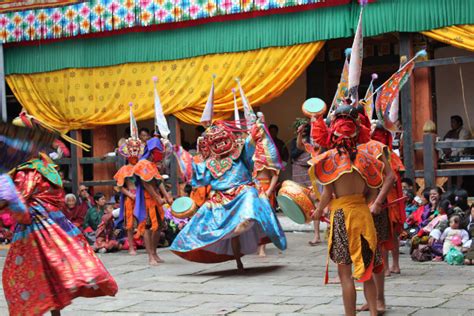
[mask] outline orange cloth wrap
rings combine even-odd
[[[132,230],[134,227],[134,215],[135,203],[135,199],[131,199],[130,197],[126,196],[125,195],[124,206],[124,211],[125,229],[128,230]],[[135,193],[135,190],[132,190],[132,193]]]
[[[204,186],[200,187],[194,188],[190,195],[190,198],[195,202],[198,207],[200,207],[205,203],[208,198],[211,188],[211,186]]]
[[[260,194],[265,194],[265,193],[268,189],[270,186],[271,179],[259,179],[257,180],[258,184],[258,190]],[[270,205],[274,208],[276,207],[276,202],[275,191],[271,194],[272,195],[268,197],[270,201]]]
[[[157,203],[147,191],[144,192],[145,201],[145,205],[147,217],[144,221],[139,224],[138,229],[139,234],[143,236],[145,229],[149,229],[155,232],[160,228],[160,224],[162,224],[164,220],[164,211],[161,205]]]
[[[341,209],[344,214],[344,218],[347,234],[350,256],[354,267],[352,277],[359,282],[364,282],[370,279],[374,268],[374,263],[375,253],[377,246],[377,240],[376,231],[373,219],[364,196],[362,195],[348,195],[332,200],[329,206],[331,213],[330,222],[331,228],[329,232],[328,247],[328,262],[329,260],[329,254],[332,246],[334,218],[335,211]],[[362,254],[362,245],[361,236],[367,241],[369,247],[373,254],[372,262],[368,268],[365,267]],[[328,276],[326,267],[326,277],[325,282],[327,285]]]

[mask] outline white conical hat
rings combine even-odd
[[[203,112],[201,118],[200,122],[205,125],[211,125],[212,123],[213,118],[214,98],[214,80],[217,76],[213,75],[212,83],[208,99]]]

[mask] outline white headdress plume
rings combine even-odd
[[[357,27],[351,51],[351,56],[349,66],[349,70],[348,85],[349,95],[352,101],[358,102],[358,89],[360,82],[361,71],[362,67],[363,53],[363,35],[362,31],[363,11],[366,1],[361,1],[361,8]]]
[[[137,123],[133,113],[133,103],[131,102],[129,103],[130,113],[130,135],[132,139],[137,140],[139,139],[139,135]]]
[[[247,122],[248,127],[252,126],[256,120],[256,116],[247,98],[246,97],[242,87],[240,83],[240,79],[239,78],[235,78],[236,81],[238,85],[240,94],[241,95],[244,111],[244,115]]]
[[[241,128],[240,119],[240,115],[237,103],[236,91],[233,87],[232,90],[234,101],[234,118],[236,125],[236,127]]]
[[[211,88],[206,105],[202,114],[200,122],[205,125],[211,125],[212,123],[213,118],[214,100],[214,81],[217,75],[213,75],[212,78],[212,83]]]
[[[158,131],[163,138],[167,139],[170,134],[170,130],[167,123],[159,96],[157,88],[158,77],[153,77],[154,87],[154,99],[155,117],[155,121],[154,123],[155,127],[155,131]]]

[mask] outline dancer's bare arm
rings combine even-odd
[[[173,203],[173,199],[169,193],[167,192],[165,187],[162,181],[159,186],[160,191],[161,193],[165,198],[167,203],[171,205]]]
[[[323,191],[321,195],[321,199],[318,205],[316,210],[313,214],[313,219],[316,220],[320,220],[323,214],[324,209],[326,208],[331,200],[334,193],[334,189],[332,184],[330,184],[324,186]]]
[[[387,196],[395,181],[395,176],[392,170],[391,166],[386,157],[386,155],[382,155],[381,159],[384,164],[384,175],[383,173],[384,182],[378,194],[370,208],[372,214],[376,214],[380,213],[382,209],[382,206]]]
[[[152,183],[148,182],[143,182],[143,185],[145,189],[151,195],[153,199],[161,205],[165,204],[165,202],[163,198],[160,195],[156,188]]]

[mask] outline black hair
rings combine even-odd
[[[275,129],[278,133],[279,129],[278,126],[274,124],[270,124],[268,128],[270,130],[271,129]]]
[[[431,189],[432,188],[427,187],[429,188],[425,188],[422,192],[423,197],[427,200],[429,201],[429,197]]]
[[[414,184],[412,179],[408,178],[404,177],[406,178],[402,178],[401,181],[403,183],[405,183],[410,186],[413,186]]]
[[[131,130],[129,126],[127,127],[126,127],[124,132],[126,137],[130,137],[131,135]]]
[[[452,117],[451,115],[451,120],[454,120],[458,122],[460,126],[463,126],[463,120],[461,116],[457,115],[453,115]]]
[[[95,194],[94,195],[94,201],[97,201],[103,197],[105,197],[105,195],[103,193],[99,192]]]
[[[424,192],[428,189],[429,191],[428,192],[432,190],[436,190],[440,196],[443,194],[443,190],[439,187],[438,186],[434,187],[429,187],[422,191]]]
[[[188,195],[190,195],[192,191],[192,186],[190,184],[186,184],[184,188],[185,193]]]
[[[445,199],[446,200],[441,200],[441,202],[440,202],[438,207],[441,208],[447,213],[450,207],[450,201]]]
[[[204,131],[205,133],[205,128],[202,126],[200,125],[196,127],[195,130],[202,134]]]
[[[144,132],[148,133],[150,136],[150,130],[148,128],[142,127],[141,129],[140,127],[139,133]]]
[[[449,200],[450,204],[454,205],[455,201],[455,194],[453,190],[449,190],[445,192],[441,195],[441,200]]]
[[[468,198],[468,193],[467,191],[463,189],[459,189],[454,192],[455,196],[455,200],[454,205],[459,207],[464,211],[468,209],[469,207],[468,202],[467,204]]]
[[[120,201],[121,194],[122,193],[119,192],[115,193],[114,198],[115,203],[119,203]]]

